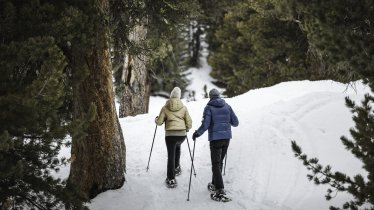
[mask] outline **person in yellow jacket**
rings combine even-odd
[[[167,177],[165,181],[168,187],[172,188],[178,186],[175,178],[176,175],[180,175],[181,171],[180,162],[180,151],[181,145],[185,139],[188,131],[192,126],[192,120],[189,114],[187,107],[183,105],[182,101],[180,100],[181,96],[181,90],[179,87],[175,87],[170,94],[170,98],[162,108],[158,117],[156,117],[155,121],[158,126],[161,126],[165,122],[165,140],[167,148],[168,153],[167,172]]]

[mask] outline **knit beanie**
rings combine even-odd
[[[214,98],[218,98],[220,95],[219,91],[217,89],[213,88],[214,89],[211,89],[209,93],[209,97],[210,99]]]
[[[178,87],[176,87],[171,91],[170,98],[176,98],[180,99],[181,97],[181,89]]]

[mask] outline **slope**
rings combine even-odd
[[[165,102],[163,98],[151,98],[150,113],[133,117],[128,117],[120,120],[124,133],[127,149],[127,181],[122,189],[105,192],[94,199],[90,205],[90,209],[154,209],[158,210],[167,209],[219,209],[286,210],[290,209],[303,210],[328,209],[329,205],[341,204],[349,196],[341,193],[331,202],[325,201],[324,195],[326,188],[321,186],[315,186],[306,179],[306,171],[300,162],[294,158],[290,145],[290,140],[296,140],[310,156],[318,156],[322,163],[328,163],[333,165],[333,169],[341,170],[351,175],[362,171],[360,162],[345,150],[339,139],[340,135],[348,135],[349,128],[353,126],[350,113],[344,104],[344,97],[348,95],[354,99],[359,100],[368,89],[360,83],[356,85],[357,93],[351,89],[346,90],[346,85],[330,81],[299,81],[282,83],[272,87],[254,90],[234,98],[225,99],[233,108],[239,117],[240,123],[239,127],[233,129],[233,137],[229,147],[226,172],[224,180],[229,196],[233,197],[233,202],[223,204],[210,200],[206,186],[211,177],[209,146],[206,133],[196,141],[195,164],[197,175],[192,181],[190,201],[186,201],[187,195],[190,167],[188,148],[186,142],[182,146],[181,164],[182,168],[182,175],[177,178],[179,185],[176,189],[169,189],[164,186],[164,180],[166,176],[166,165],[167,157],[163,126],[158,127],[150,165],[150,171],[145,172],[155,128],[154,119]],[[207,98],[202,100],[186,103],[193,120],[193,130],[197,129],[200,124],[201,117]],[[192,149],[193,143],[190,132],[188,138]]]

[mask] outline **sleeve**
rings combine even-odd
[[[164,106],[161,110],[159,115],[157,119],[156,117],[156,121],[155,121],[158,126],[160,126],[165,122],[166,118],[165,112],[164,110]]]
[[[230,124],[234,127],[236,127],[240,124],[239,123],[238,119],[236,115],[232,109],[230,105],[229,107],[230,111]]]
[[[189,130],[192,128],[192,120],[190,116],[187,107],[186,109],[185,116],[184,120],[185,118],[186,129]]]
[[[211,121],[211,111],[209,107],[210,106],[206,106],[204,110],[202,122],[201,126],[198,128],[197,132],[200,136],[209,128]]]

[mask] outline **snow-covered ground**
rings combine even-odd
[[[233,137],[229,147],[226,172],[224,179],[225,187],[233,201],[229,203],[219,203],[211,200],[206,187],[211,178],[209,145],[206,133],[196,141],[195,164],[197,176],[192,178],[190,201],[187,200],[190,166],[189,154],[186,142],[182,145],[181,163],[183,172],[181,176],[177,177],[178,187],[174,189],[170,189],[165,186],[167,154],[164,139],[164,127],[158,127],[149,169],[146,173],[146,168],[155,127],[154,120],[166,100],[161,98],[151,98],[150,110],[148,114],[120,119],[124,134],[127,150],[127,166],[126,183],[121,189],[106,192],[101,194],[91,202],[90,208],[95,210],[114,209],[112,210],[128,209],[132,210],[143,209],[161,210],[168,209],[236,209],[267,210],[317,210],[328,209],[328,205],[340,205],[349,197],[342,193],[328,203],[324,197],[326,187],[316,186],[307,180],[306,176],[307,172],[301,162],[295,158],[291,150],[290,141],[294,140],[311,156],[318,156],[322,163],[333,165],[333,169],[337,169],[352,175],[361,172],[361,163],[345,150],[339,139],[341,135],[349,135],[348,129],[353,126],[350,111],[344,106],[344,97],[348,96],[359,101],[367,90],[360,82],[356,85],[357,93],[351,89],[346,90],[346,85],[330,81],[298,81],[278,84],[272,87],[254,90],[240,96],[225,99],[238,115],[240,124],[237,128],[233,128]],[[198,128],[207,99],[186,103],[193,120],[193,130]],[[192,149],[191,132],[188,137]]]
[[[210,89],[215,88],[221,92],[221,93],[225,90],[221,88],[220,88],[213,84],[215,80],[209,75],[212,69],[211,68],[207,62],[208,51],[207,50],[207,44],[203,41],[202,46],[203,44],[202,57],[199,62],[200,66],[199,68],[190,68],[186,71],[187,77],[185,77],[189,80],[190,84],[186,87],[187,91],[194,91],[195,93],[195,100],[199,100],[203,99],[206,94],[204,90],[204,86],[206,86],[206,89],[208,93]]]
[[[203,210],[216,209],[283,210],[322,210],[331,205],[340,205],[350,197],[341,192],[331,201],[326,201],[324,197],[327,188],[323,186],[316,186],[306,179],[307,171],[300,161],[295,158],[291,149],[291,140],[295,140],[310,157],[319,157],[321,164],[331,164],[336,169],[351,175],[362,172],[361,163],[346,150],[340,141],[340,135],[349,135],[349,128],[354,125],[350,111],[344,104],[344,97],[348,96],[359,102],[370,89],[358,82],[355,91],[343,84],[331,81],[297,81],[281,83],[272,87],[253,90],[237,97],[224,99],[232,106],[240,121],[239,127],[233,129],[233,135],[228,152],[226,174],[224,178],[225,188],[234,201],[227,203],[220,203],[211,200],[206,186],[211,179],[211,170],[209,144],[206,133],[196,141],[195,164],[197,176],[192,178],[190,200],[187,201],[190,167],[190,159],[186,140],[182,145],[182,153],[181,157],[182,175],[177,177],[178,187],[173,190],[165,187],[167,155],[164,139],[164,126],[158,127],[148,173],[146,168],[155,128],[154,120],[167,99],[151,96],[149,113],[120,119],[127,150],[127,165],[126,182],[121,189],[108,191],[97,196],[88,206],[94,210],[132,210],[199,209]],[[188,88],[202,94],[202,87],[206,82],[209,89],[214,87],[209,76],[210,69],[205,63],[201,69],[191,69],[189,78],[192,82]],[[203,110],[208,100],[201,97],[196,101],[184,102],[188,108],[193,121],[193,131],[200,126]],[[190,132],[188,138],[191,148],[193,147],[192,132]],[[68,175],[68,167],[62,170],[62,174]]]

